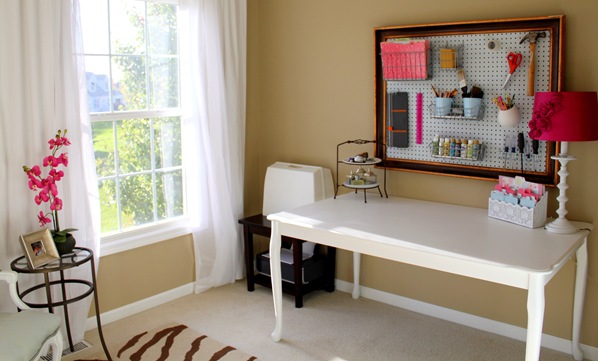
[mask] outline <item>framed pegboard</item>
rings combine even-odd
[[[528,135],[528,123],[532,116],[534,97],[530,91],[562,91],[564,16],[545,17],[387,27],[374,29],[376,69],[375,75],[376,143],[386,145],[386,168],[463,177],[497,180],[498,175],[523,175],[529,181],[552,185],[556,184],[556,165],[550,157],[556,153],[558,145],[553,142],[540,142],[536,156],[532,150],[532,143]],[[451,143],[474,140],[480,143],[479,157],[474,158],[452,154],[448,156],[437,155],[436,137],[451,139]],[[417,70],[389,70],[388,43],[422,44],[416,48],[427,52],[427,61],[421,62],[422,55],[401,54],[397,63],[408,63]],[[505,127],[498,122],[499,108],[492,102],[493,97],[512,95],[520,114],[520,120],[514,127]],[[481,108],[472,115],[464,105],[464,91],[470,91],[474,86],[483,91]],[[438,93],[455,93],[450,111],[439,113],[434,101]],[[540,34],[535,43],[533,89],[527,89],[532,55],[529,37],[522,41],[529,33]],[[507,58],[508,53],[522,54],[522,61],[503,88],[509,69]],[[522,153],[517,146],[517,139],[525,141]],[[382,158],[383,146],[376,149],[378,157]],[[411,58],[418,60],[412,64],[407,61]],[[386,52],[383,60],[382,49]]]

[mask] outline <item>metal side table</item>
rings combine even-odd
[[[74,353],[73,343],[71,334],[68,309],[67,305],[82,300],[93,293],[94,297],[95,313],[99,335],[104,352],[108,360],[112,360],[103,337],[97,291],[97,286],[95,272],[95,264],[92,250],[81,247],[75,247],[72,253],[62,255],[60,259],[35,269],[30,269],[24,256],[17,258],[11,264],[11,269],[17,273],[30,274],[43,274],[44,278],[44,283],[38,284],[22,291],[18,289],[20,298],[31,308],[48,308],[49,312],[53,313],[54,307],[58,307],[62,306],[64,310],[65,323],[70,350]],[[63,271],[85,265],[90,264],[92,282],[80,279],[66,279]],[[27,295],[42,288],[45,289],[46,297],[46,303],[38,303],[28,302],[24,299]],[[70,284],[77,284],[86,286],[87,288],[84,292],[71,298],[67,298],[66,293],[66,286]],[[59,286],[62,296],[60,300],[54,300],[52,296],[52,286]],[[55,280],[50,281],[50,273],[59,272],[59,278]]]

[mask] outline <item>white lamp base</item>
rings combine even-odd
[[[567,177],[569,174],[567,168],[567,163],[576,158],[567,154],[568,146],[568,142],[561,142],[561,153],[557,156],[553,156],[550,158],[557,160],[561,166],[558,173],[560,180],[557,186],[559,190],[559,195],[557,199],[559,203],[559,207],[556,212],[559,216],[556,220],[546,225],[546,230],[550,232],[562,234],[570,234],[575,233],[579,230],[570,221],[566,219],[567,212],[566,205],[568,199],[566,195],[566,192],[568,188]]]
[[[552,222],[548,223],[545,227],[547,231],[554,233],[563,234],[569,234],[576,233],[579,229],[575,225],[565,218],[558,218]]]

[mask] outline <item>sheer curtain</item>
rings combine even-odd
[[[98,237],[99,211],[91,129],[86,109],[85,80],[82,63],[77,55],[80,42],[78,27],[78,0],[1,0],[0,5],[0,143],[0,156],[3,160],[3,168],[0,174],[0,269],[10,269],[10,261],[24,254],[17,237],[40,229],[36,216],[40,210],[48,210],[35,204],[33,200],[34,193],[27,187],[27,178],[21,166],[40,165],[43,157],[49,155],[48,140],[53,137],[58,129],[67,129],[72,145],[64,149],[69,154],[69,163],[59,187],[60,196],[64,203],[64,208],[59,214],[61,228],[78,228],[74,234],[78,246],[87,247],[95,251],[95,256],[99,257]],[[72,333],[74,341],[82,340],[91,298],[69,305]],[[88,266],[73,271],[69,276],[88,280],[92,277]],[[21,274],[19,281],[23,288],[42,280]],[[75,295],[80,294],[80,289],[68,286],[68,291]],[[44,295],[33,294],[45,301]],[[0,290],[0,297],[4,296],[6,290]]]
[[[246,0],[180,0],[182,18],[181,63],[185,138],[184,144],[187,178],[188,208],[193,222],[196,262],[196,293],[212,287],[232,282],[243,277],[243,245],[237,220],[243,215],[243,184],[245,132],[246,44],[246,21],[247,11]]]

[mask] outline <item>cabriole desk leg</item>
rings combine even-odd
[[[585,296],[587,271],[588,266],[587,263],[587,237],[586,237],[582,246],[576,252],[577,263],[576,270],[576,276],[574,296],[573,321],[572,340],[572,352],[575,360],[579,361],[583,360],[583,353],[580,344],[581,321]]]
[[[270,260],[271,280],[272,286],[275,317],[275,328],[270,337],[276,342],[281,341],[282,327],[282,285],[280,256],[281,246],[281,238],[278,221],[271,221],[271,237],[269,250],[270,254]]]
[[[527,306],[528,318],[525,361],[538,361],[540,355],[542,331],[545,306],[545,301],[544,288],[545,284],[543,275],[533,274],[530,277],[529,282]]]

